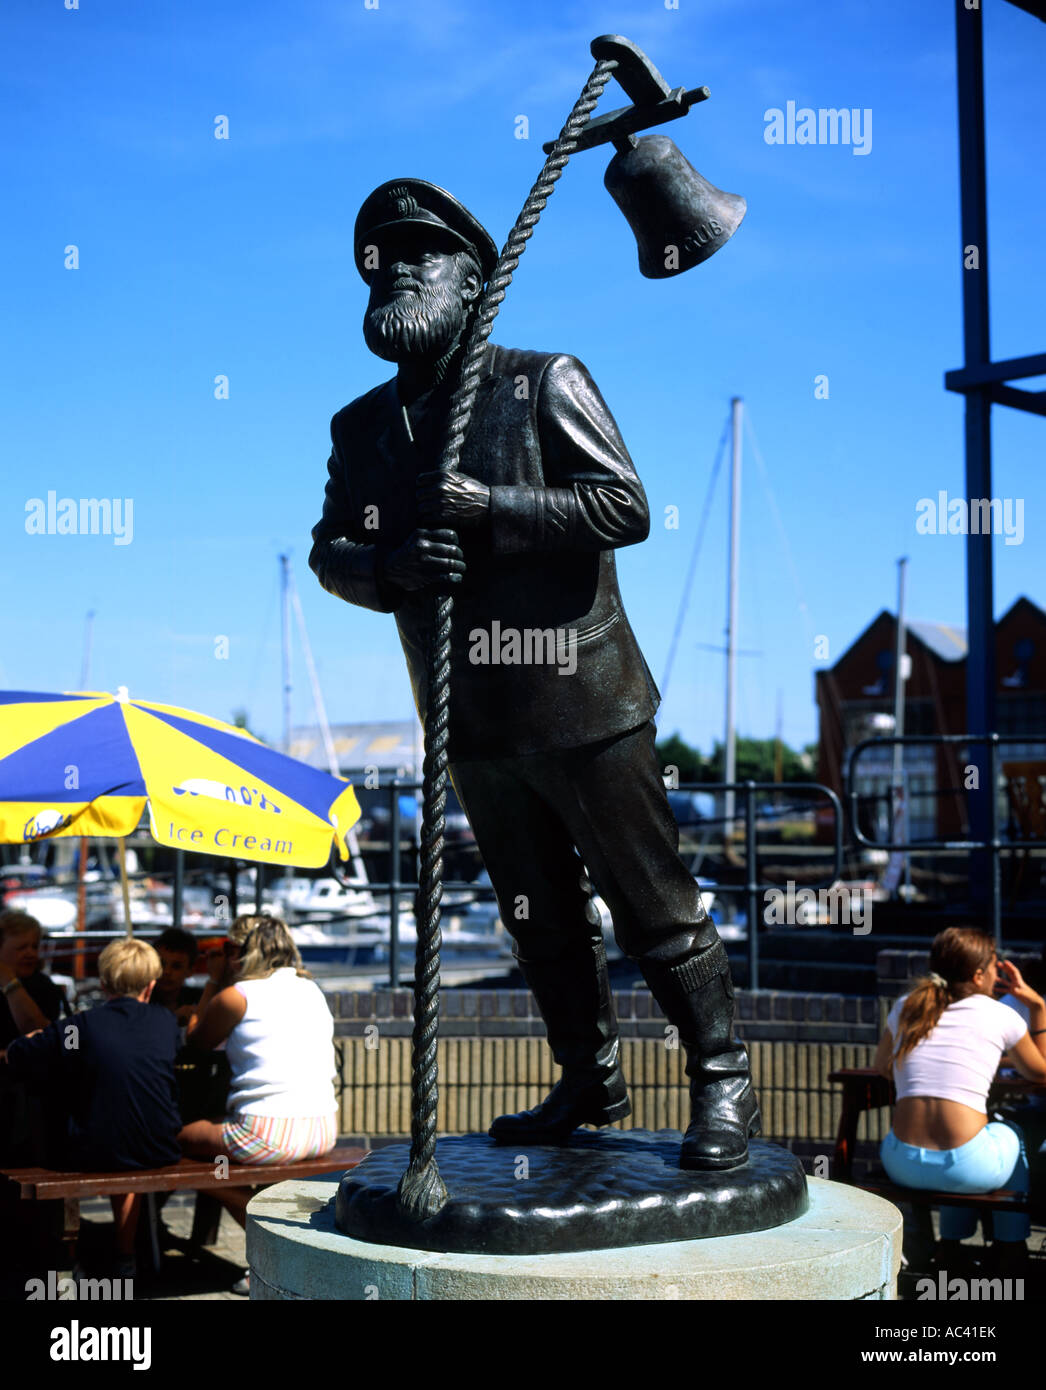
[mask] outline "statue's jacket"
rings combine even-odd
[[[448,749],[451,760],[516,756],[594,743],[643,724],[657,709],[659,695],[623,609],[613,550],[645,539],[650,529],[646,495],[613,418],[585,367],[570,356],[507,349],[489,344],[459,469],[491,488],[488,522],[459,532],[468,572],[454,591]],[[384,561],[416,528],[416,476],[438,467],[438,448],[420,449],[408,432],[394,379],[356,399],[333,417],[323,518],[314,529],[310,565],[325,589],[348,602],[395,615],[420,718],[426,708],[427,656],[434,606],[431,593],[403,591],[383,578]],[[558,637],[535,640],[552,628]]]

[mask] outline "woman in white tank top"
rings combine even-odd
[[[214,1048],[224,1041],[232,1075],[228,1101],[229,1115],[222,1124],[199,1120],[184,1126],[179,1137],[186,1153],[212,1157],[224,1154],[234,1162],[263,1165],[321,1156],[337,1145],[338,1109],[334,1086],[336,1066],[333,1042],[333,1020],[322,991],[306,973],[288,928],[280,919],[266,916],[240,916],[229,933],[241,950],[235,981],[207,998],[189,1040],[194,1047]],[[222,1200],[243,1225],[250,1189],[232,1189]]]

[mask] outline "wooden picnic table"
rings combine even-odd
[[[79,1201],[96,1196],[193,1190],[197,1193],[191,1243],[202,1247],[215,1241],[221,1206],[214,1193],[227,1186],[265,1187],[285,1180],[348,1170],[361,1162],[367,1150],[349,1145],[340,1145],[321,1157],[288,1163],[257,1165],[223,1164],[220,1171],[216,1161],[187,1158],[157,1169],[96,1172],[61,1171],[39,1167],[5,1168],[0,1171],[7,1179],[18,1184],[22,1200],[62,1201],[64,1205],[63,1239],[71,1246],[79,1231]],[[154,1262],[159,1263],[155,1211],[149,1202]]]

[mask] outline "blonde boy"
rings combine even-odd
[[[150,1008],[148,1002],[162,969],[158,953],[144,942],[125,937],[108,945],[99,958],[99,979],[107,1002],[10,1043],[6,1062],[16,1077],[57,1095],[66,1110],[68,1125],[63,1167],[88,1171],[152,1168],[175,1163],[181,1155],[176,1136],[181,1126],[173,1061],[178,1043],[178,1024],[169,1010]],[[133,1254],[138,1198],[112,1198],[117,1227],[117,1277],[133,1275]]]

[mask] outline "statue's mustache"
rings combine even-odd
[[[452,311],[456,302],[445,287],[424,287],[405,277],[392,283],[384,298],[371,304],[367,314],[380,317],[387,315],[405,318],[422,317],[435,317]]]

